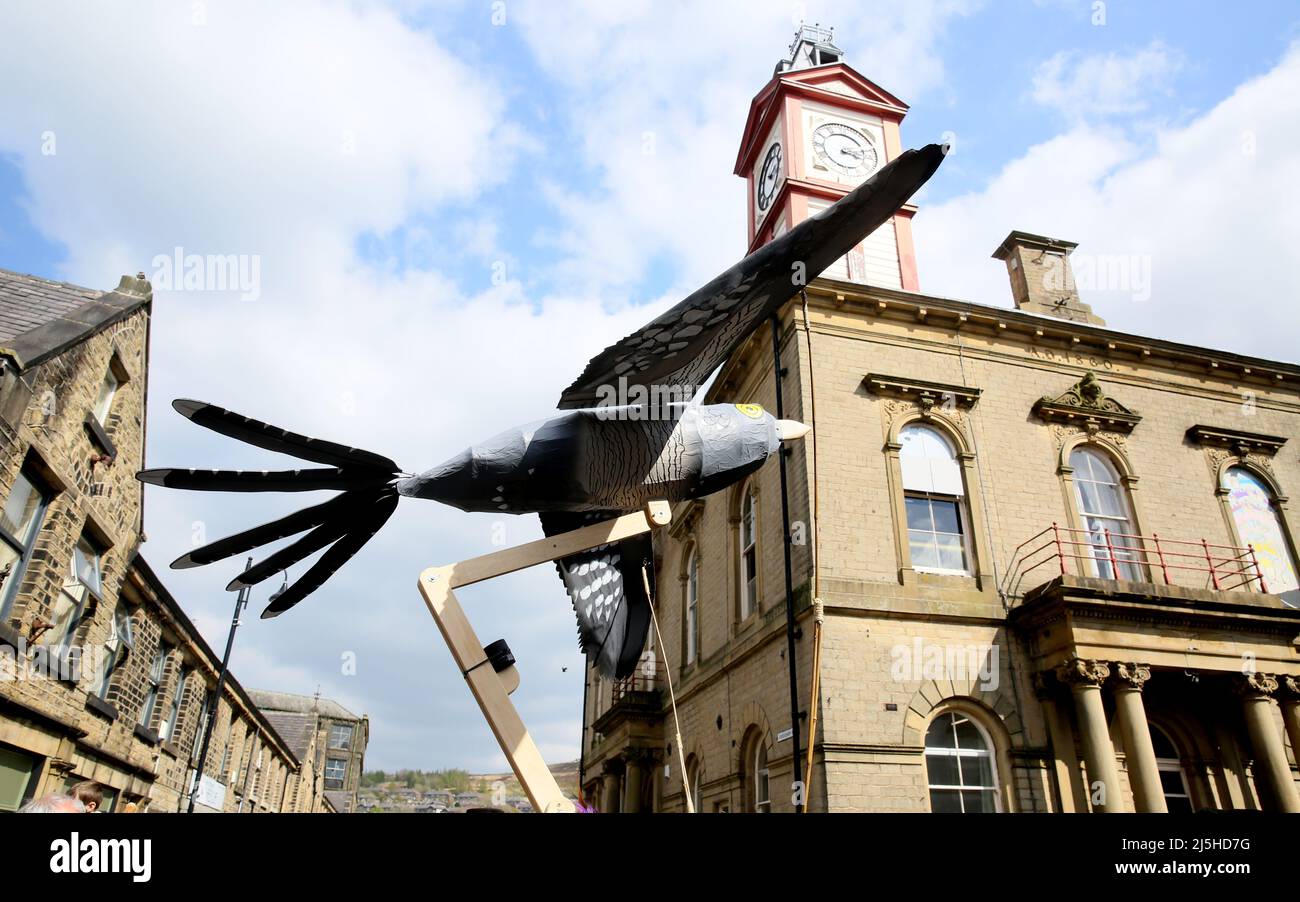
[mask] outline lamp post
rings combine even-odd
[[[194,813],[197,791],[202,779],[210,744],[210,742],[225,684],[236,631],[240,623],[241,614],[247,604],[251,586],[243,586],[238,593],[235,607],[216,687],[208,702],[208,714],[204,728],[199,757],[190,792],[187,813]],[[251,568],[253,560],[249,557],[246,563],[246,570]]]

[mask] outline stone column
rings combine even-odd
[[[1129,781],[1136,811],[1166,813],[1168,809],[1164,795],[1143,702],[1142,691],[1146,681],[1151,677],[1149,665],[1133,663],[1116,663],[1113,684],[1118,718],[1128,767]]]
[[[1279,700],[1285,727],[1296,762],[1300,766],[1300,677],[1294,676],[1280,676],[1279,681],[1281,690]]]
[[[617,813],[619,809],[619,774],[607,766],[603,776],[603,790],[600,810],[604,813]]]
[[[624,798],[623,813],[640,813],[642,809],[642,777],[643,773],[642,760],[636,756],[627,760],[624,777]]]
[[[1255,673],[1237,677],[1235,688],[1243,699],[1243,711],[1255,761],[1254,774],[1257,781],[1263,784],[1277,809],[1289,813],[1300,813],[1300,796],[1297,792],[1280,734],[1273,717],[1273,694],[1278,688],[1278,680],[1269,674]]]
[[[1094,812],[1108,813],[1124,811],[1116,761],[1107,725],[1100,687],[1110,675],[1110,669],[1105,662],[1075,658],[1057,667],[1057,678],[1071,687],[1084,753],[1085,765],[1089,783],[1087,790]]]

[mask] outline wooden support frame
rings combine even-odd
[[[666,501],[653,501],[639,512],[453,564],[427,568],[420,575],[417,585],[475,699],[535,811],[550,813],[574,812],[574,805],[564,796],[508,696],[519,686],[519,675],[513,663],[497,673],[455,596],[456,589],[641,534],[669,524],[672,512]]]

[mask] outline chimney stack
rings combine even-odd
[[[1077,247],[1076,243],[1013,230],[993,253],[992,257],[1006,262],[1016,308],[1031,313],[1048,315],[1072,321],[1104,325],[1104,320],[1079,298],[1069,258],[1072,251]]]

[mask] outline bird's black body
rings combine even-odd
[[[544,531],[552,535],[636,509],[653,500],[677,501],[706,495],[737,482],[758,468],[779,447],[781,424],[754,405],[683,405],[646,409],[597,406],[617,383],[621,391],[669,387],[673,392],[693,392],[746,338],[805,284],[887,220],[937,169],[944,150],[934,145],[904,153],[838,202],[755,251],[645,327],[594,357],[577,381],[562,393],[558,407],[567,412],[530,426],[509,430],[419,475],[404,475],[394,461],[374,453],[304,436],[201,402],[180,400],[173,406],[193,422],[247,443],[323,465],[319,468],[274,472],[207,471],[173,468],[140,471],[141,481],[176,488],[230,492],[340,490],[333,499],[191,551],[172,563],[177,568],[204,565],[305,532],[230,582],[230,590],[262,581],[325,548],[320,558],[264,611],[263,618],[284,612],[320,586],[382,526],[403,496],[436,500],[469,511],[540,514]],[[651,619],[646,566],[651,555],[648,535],[562,559],[556,564],[576,611],[582,646],[605,675],[625,677],[636,664]]]

